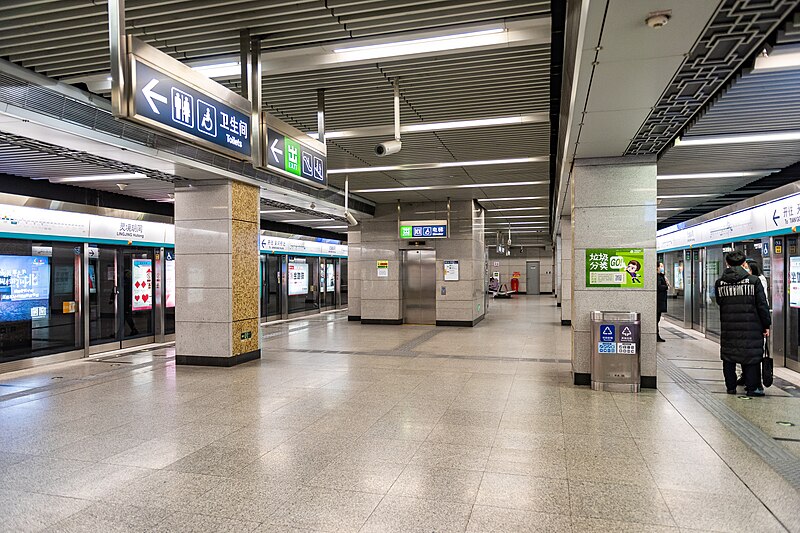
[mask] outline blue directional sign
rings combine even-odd
[[[306,135],[301,133],[297,135],[286,135],[268,126],[266,139],[267,167],[293,179],[311,184],[318,187],[327,185],[327,176],[326,171],[327,159],[324,153],[309,146],[305,139]],[[276,123],[277,119],[269,117],[271,123]],[[314,140],[309,137],[308,141]]]
[[[160,127],[192,142],[199,143],[243,159],[249,159],[251,155],[251,118],[246,109],[233,107],[223,101],[139,60],[134,60],[132,64],[132,118]],[[207,83],[216,83],[209,79]]]
[[[600,327],[600,338],[601,342],[606,343],[611,342],[615,342],[615,325],[601,324]]]

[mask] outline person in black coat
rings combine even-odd
[[[760,364],[763,353],[765,337],[769,335],[771,320],[767,298],[760,280],[745,270],[742,266],[745,261],[744,253],[733,251],[725,257],[728,267],[715,284],[716,301],[720,309],[721,330],[720,345],[720,355],[723,362],[723,372],[728,394],[736,394],[736,364],[741,364],[745,381],[745,388],[747,396],[765,396],[760,379]]]
[[[658,264],[657,279],[657,320],[656,324],[657,330],[657,342],[665,342],[663,338],[660,336],[659,325],[662,313],[667,312],[667,302],[669,285],[665,275],[663,262]]]

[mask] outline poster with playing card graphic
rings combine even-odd
[[[133,259],[132,267],[132,310],[137,311],[148,310],[152,309],[152,260],[148,259]]]

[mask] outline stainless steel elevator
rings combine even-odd
[[[402,281],[403,317],[404,323],[415,324],[436,324],[436,259],[434,250],[405,250],[403,254]]]

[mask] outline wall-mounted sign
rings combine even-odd
[[[327,271],[326,274],[326,280],[327,292],[335,292],[335,265],[330,263],[326,264]]]
[[[444,281],[459,281],[459,261],[455,260],[444,260],[443,264],[444,266]]]
[[[423,238],[446,238],[448,235],[446,220],[432,220],[428,221],[408,221],[400,223],[400,233],[399,235],[401,239]]]
[[[129,35],[127,44],[128,50],[127,65],[129,92],[127,96],[127,110],[124,117],[144,124],[191,142],[240,159],[251,160],[251,105],[248,100],[157,49]]]
[[[290,262],[288,265],[288,296],[308,294],[308,263],[302,263]]]
[[[783,239],[776,239],[778,238],[774,239],[774,245],[775,253],[778,254],[782,254],[783,243]]]
[[[377,277],[382,278],[387,278],[389,273],[388,269],[389,267],[389,260],[376,260],[377,273]]]
[[[138,311],[148,310],[152,309],[152,260],[148,259],[132,259],[132,266],[131,287],[132,295],[132,311]]]
[[[175,278],[175,254],[174,250],[165,250],[165,295],[166,299],[165,303],[165,307],[170,308],[174,308],[176,299]]]
[[[800,256],[792,256],[790,259],[789,282],[790,280],[789,292],[790,306],[794,308],[800,308]]]
[[[644,249],[587,249],[585,260],[586,287],[643,288],[645,267]]]
[[[261,137],[264,141],[263,149],[266,154],[267,169],[274,171],[284,176],[321,188],[327,186],[327,158],[325,145],[267,113],[262,113],[262,129],[266,134]]]
[[[495,271],[492,273],[492,277],[499,281],[500,279],[500,273],[499,271]]]

